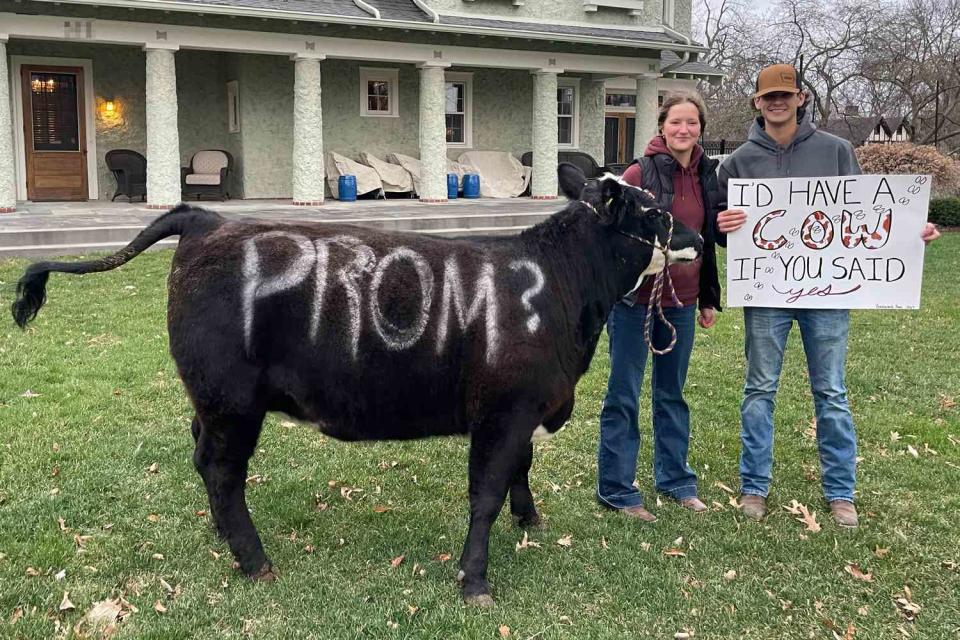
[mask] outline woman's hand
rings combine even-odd
[[[927,222],[921,235],[921,239],[928,244],[933,241],[939,238],[941,234],[935,224]]]
[[[713,308],[708,307],[700,309],[700,313],[698,319],[698,323],[701,328],[707,329],[713,326],[716,321],[716,310]]]
[[[717,218],[717,222],[719,231],[726,234],[737,230],[742,227],[746,220],[747,216],[745,211],[741,209],[730,209],[718,213]]]

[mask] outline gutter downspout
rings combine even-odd
[[[353,0],[354,4],[363,11],[371,15],[376,19],[380,19],[381,17],[379,10],[371,5],[367,3],[362,0]]]
[[[424,0],[413,0],[414,4],[425,13],[427,14],[430,19],[432,23],[437,24],[440,22],[440,17],[438,13],[428,5],[426,3]]]
[[[660,72],[664,77],[666,74],[690,61],[690,51],[684,51],[680,57],[680,60],[665,67]],[[691,46],[692,42],[691,38],[664,25],[662,26],[664,32],[676,38],[682,39],[687,46]]]

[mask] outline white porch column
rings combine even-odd
[[[558,178],[557,174],[558,156],[558,102],[557,98],[558,74],[561,70],[543,69],[533,72],[533,122],[532,131],[533,169],[531,180],[531,198],[536,199],[552,199],[558,196]]]
[[[172,207],[181,201],[179,134],[175,60],[176,46],[167,45],[162,48],[149,45],[145,47],[146,53],[146,118],[147,140],[147,207],[153,209],[164,209]]]
[[[9,74],[6,49],[7,35],[0,33],[0,213],[7,213],[15,211],[16,203],[15,176],[14,172],[15,160],[12,131],[11,104],[9,90]]]
[[[444,71],[448,63],[425,62],[420,64],[419,127],[421,178],[419,198],[421,202],[447,202],[446,176],[447,170],[445,112],[445,90]]]
[[[657,119],[658,103],[657,80],[659,74],[636,75],[637,98],[635,129],[634,155],[638,157],[642,155],[649,141],[657,132]]]
[[[294,55],[295,69],[294,105],[293,177],[292,194],[294,205],[313,206],[323,204],[325,177],[324,169],[321,97],[321,63],[325,56],[302,57]]]

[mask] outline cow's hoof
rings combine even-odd
[[[541,528],[543,523],[539,514],[535,512],[532,514],[521,515],[517,514],[513,514],[513,519],[518,527],[526,529],[534,529]]]
[[[266,562],[260,569],[250,574],[249,577],[253,581],[270,583],[276,581],[279,575],[274,571],[271,562]]]
[[[480,594],[464,595],[463,597],[465,604],[482,608],[490,608],[494,606],[494,600],[489,593],[482,593]]]

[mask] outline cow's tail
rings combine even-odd
[[[107,271],[123,265],[160,240],[176,235],[185,236],[206,233],[220,226],[224,221],[222,217],[212,211],[181,204],[154,220],[127,245],[115,253],[102,259],[71,263],[63,262],[38,262],[29,266],[17,284],[16,297],[11,309],[15,321],[22,329],[35,318],[46,299],[46,285],[50,272],[59,272],[80,274]]]

